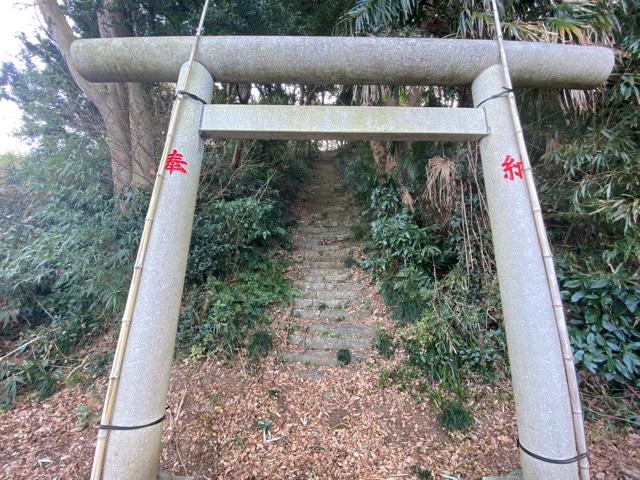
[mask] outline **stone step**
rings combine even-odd
[[[323,254],[334,251],[342,251],[355,250],[359,244],[353,240],[321,242],[322,238],[312,238],[301,236],[295,239],[295,243],[299,246],[303,247],[299,251],[304,255],[313,254],[320,251]],[[306,244],[304,248],[302,244]]]
[[[305,331],[309,334],[321,335],[322,336],[328,333],[333,332],[337,334],[337,336],[355,338],[374,338],[377,332],[376,327],[369,325],[349,323],[334,324],[324,323],[317,323],[307,326]]]
[[[347,202],[342,202],[338,205],[332,205],[329,203],[333,200],[322,199],[308,200],[302,203],[303,209],[306,214],[312,216],[312,218],[330,218],[334,215],[352,215],[353,213],[354,207]]]
[[[353,275],[353,268],[345,266],[344,262],[340,262],[334,265],[325,264],[323,265],[314,265],[303,262],[302,266],[301,271],[304,275],[308,274],[313,275]]]
[[[315,227],[334,228],[343,227],[346,225],[352,225],[355,221],[357,217],[342,215],[338,217],[334,215],[329,215],[323,218],[315,213],[310,219],[304,220],[300,220],[297,224],[299,228],[306,227]]]
[[[343,260],[348,257],[353,257],[356,252],[354,248],[343,248],[345,249],[324,251],[322,250],[311,250],[301,253],[300,258],[304,261],[318,261],[334,259],[339,259]]]
[[[334,366],[341,365],[337,360],[337,351],[317,350],[309,350],[304,352],[285,352],[281,354],[281,359],[286,362],[291,363],[301,363],[313,366]],[[358,363],[367,359],[374,355],[370,352],[352,352],[352,358],[351,363]]]
[[[351,321],[366,318],[369,314],[369,312],[358,311],[354,312],[348,312],[342,309],[329,309],[325,310],[315,309],[305,309],[295,308],[292,313],[292,317],[310,320],[331,320],[340,322],[343,321]]]
[[[351,235],[350,225],[344,226],[328,227],[321,225],[311,225],[309,226],[303,226],[298,228],[297,231],[298,235],[302,237],[332,236],[338,236]]]
[[[308,250],[302,254],[301,258],[305,261],[317,261],[334,260],[336,259],[341,260],[349,256],[354,256],[355,250],[352,246],[351,248],[347,248],[328,250]]]
[[[347,300],[354,301],[360,296],[360,292],[356,290],[350,290],[340,289],[336,290],[318,289],[314,289],[308,291],[304,293],[303,298],[313,299],[318,301],[325,302],[335,300],[343,301]]]
[[[326,247],[334,247],[337,249],[348,247],[352,247],[356,244],[350,239],[339,240],[328,238],[318,237],[316,238],[302,238],[298,241],[296,243],[297,246],[302,249],[307,249],[314,250],[312,249],[323,250],[317,247],[324,247],[328,252],[331,249],[326,249]]]
[[[294,280],[294,287],[304,292],[322,291],[333,292],[341,291],[344,292],[358,292],[365,288],[366,285],[358,282],[350,282],[338,281],[334,282],[322,281],[310,281],[309,280]]]
[[[355,237],[351,231],[350,226],[345,227],[339,227],[327,229],[315,229],[318,231],[298,230],[298,237],[304,239],[317,239],[328,238],[332,239],[345,240]],[[314,227],[306,227],[308,230]]]
[[[317,258],[309,258],[305,259],[302,265],[310,269],[317,268],[348,268],[344,263],[344,258],[339,255],[334,255],[330,256],[326,255],[328,256]]]
[[[351,281],[353,275],[351,272],[347,273],[327,273],[317,272],[303,272],[299,280],[310,282],[334,283],[337,282],[347,282]]]
[[[359,350],[365,350],[372,346],[374,338],[359,338],[331,336],[330,335],[322,336],[315,336],[299,334],[294,334],[289,337],[289,343],[295,346],[303,348],[307,350],[336,350],[340,349]]]
[[[348,307],[352,305],[352,301],[348,299],[325,299],[303,298],[296,298],[293,303],[294,307],[305,309],[316,309],[321,310],[329,308],[334,308],[343,309]]]

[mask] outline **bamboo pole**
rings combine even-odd
[[[124,358],[128,341],[134,308],[137,299],[141,275],[154,219],[163,184],[165,169],[168,155],[173,143],[177,120],[184,94],[178,93],[173,108],[161,158],[156,175],[156,180],[154,184],[137,254],[120,330],[112,367],[109,378],[106,396],[101,419],[101,425],[110,425],[112,420]],[[90,480],[100,480],[102,476],[109,435],[109,430],[100,429],[98,433],[96,447]],[[210,0],[205,0],[193,44],[188,61],[182,85],[177,85],[177,93],[186,87],[197,50]]]
[[[503,69],[505,85],[508,90],[508,97],[512,122],[515,130],[517,143],[523,166],[526,188],[530,202],[539,244],[544,262],[547,281],[552,301],[555,321],[563,357],[563,362],[571,407],[576,447],[578,455],[585,454],[587,450],[583,420],[583,414],[575,370],[574,360],[569,338],[552,252],[545,227],[541,208],[534,181],[533,174],[520,120],[505,51],[500,19],[496,0],[491,0],[501,64]],[[590,480],[588,457],[584,456],[578,459],[580,480]]]

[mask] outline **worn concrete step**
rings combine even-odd
[[[315,266],[305,265],[303,262],[302,267],[299,271],[304,275],[320,277],[324,276],[335,277],[333,280],[344,280],[349,279],[353,275],[354,271],[353,267],[347,267],[343,264],[334,266],[327,265],[321,266]]]
[[[337,216],[332,214],[325,217],[319,216],[318,214],[314,214],[311,218],[304,220],[300,220],[297,224],[299,228],[304,227],[317,227],[334,228],[343,227],[346,225],[352,225],[357,218],[352,215],[343,215]]]
[[[289,341],[292,345],[310,350],[329,350],[348,349],[352,351],[357,350],[364,350],[370,348],[373,343],[373,338],[363,338],[345,337],[331,336],[330,334],[322,336],[297,334],[294,334],[289,337]]]
[[[313,289],[303,293],[303,298],[307,298],[321,301],[342,300],[340,301],[348,300],[352,301],[356,300],[360,296],[360,292],[356,290],[347,290],[341,289],[337,290],[317,289]]]
[[[309,239],[311,240],[319,238],[325,238],[350,239],[353,235],[350,228],[346,228],[338,227],[329,229],[321,228],[315,228],[310,227],[303,229],[298,229],[297,238],[304,239]]]
[[[348,292],[359,292],[364,289],[366,285],[358,282],[338,281],[312,281],[302,279],[294,281],[294,287],[304,292],[323,291],[331,292],[332,293],[337,291]]]
[[[320,240],[325,239],[333,241],[339,241],[350,240],[354,239],[353,234],[348,230],[337,233],[329,232],[305,233],[299,237],[303,240]]]
[[[306,225],[299,225],[297,231],[303,233],[317,233],[332,232],[341,233],[350,232],[351,224],[340,223],[334,222],[334,224],[328,225],[327,222],[321,221],[315,222],[317,223]]]
[[[371,314],[363,311],[349,312],[342,309],[328,309],[324,310],[316,309],[305,309],[295,308],[292,313],[293,317],[310,320],[330,320],[338,322],[347,321],[352,321],[365,318]]]
[[[352,240],[339,241],[323,239],[305,239],[301,238],[294,243],[299,250],[330,252],[347,248],[355,248],[357,243]]]
[[[335,260],[335,259],[343,261],[348,258],[353,258],[356,253],[353,249],[346,248],[342,250],[322,251],[308,251],[303,253],[299,258],[303,261],[318,261]]]
[[[349,268],[344,263],[344,258],[338,256],[333,257],[335,258],[327,257],[320,259],[311,258],[307,259],[303,262],[303,266],[308,270],[317,269],[340,269]]]
[[[328,220],[335,220],[335,217],[345,217],[354,215],[355,206],[347,202],[341,202],[333,207],[327,204],[333,200],[329,199],[318,199],[316,200],[303,202],[302,206],[304,213],[313,217],[311,218],[316,218]]]
[[[355,245],[351,244],[345,244],[341,245],[316,245],[310,248],[303,250],[300,258],[304,259],[311,258],[336,258],[334,257],[345,258],[349,256],[355,256],[358,251]]]
[[[313,309],[324,310],[330,308],[345,309],[352,305],[352,301],[345,299],[324,299],[302,298],[296,298],[293,303],[294,307],[305,309]]]
[[[326,243],[322,243],[316,240],[311,241],[311,240],[300,239],[298,243],[306,243],[307,245],[305,250],[312,252],[322,252],[324,253],[334,251],[340,251],[346,249],[353,249],[357,247],[356,243],[353,241],[347,241]]]
[[[335,366],[340,364],[337,360],[337,351],[317,350],[309,350],[304,352],[285,352],[281,354],[282,360],[289,363],[301,363],[313,366]],[[358,363],[372,357],[374,355],[370,352],[352,352],[352,359],[351,363]]]
[[[369,325],[354,323],[342,323],[338,324],[322,323],[316,323],[306,327],[307,334],[325,335],[332,332],[341,337],[362,338],[374,338],[377,332],[376,327]]]
[[[300,276],[299,280],[310,282],[334,283],[345,282],[350,282],[352,279],[352,273],[345,274],[337,273],[330,274],[320,273],[307,272]]]

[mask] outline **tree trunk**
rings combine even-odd
[[[132,173],[131,185],[143,188],[148,188],[152,186],[156,167],[155,162],[156,147],[155,140],[156,140],[153,115],[151,111],[151,102],[147,91],[141,83],[127,83],[128,93],[130,133],[131,141]]]
[[[127,186],[150,186],[153,173],[154,138],[152,132],[153,118],[144,94],[144,89],[140,84],[90,83],[81,76],[70,60],[70,47],[75,38],[72,29],[57,0],[36,0],[47,26],[63,57],[73,79],[86,96],[96,107],[105,125],[106,141],[111,158],[112,180],[114,193],[118,194]],[[104,10],[97,11],[97,19],[101,36],[105,37],[124,36],[128,34],[124,26],[122,13],[115,9],[113,0],[104,0]]]

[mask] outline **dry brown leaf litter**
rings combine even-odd
[[[475,417],[475,427],[469,433],[447,433],[436,425],[437,412],[426,402],[418,403],[408,394],[392,386],[380,388],[378,382],[381,370],[391,368],[403,361],[402,352],[393,360],[380,359],[344,368],[281,364],[274,353],[257,367],[241,359],[228,363],[212,359],[176,366],[173,372],[163,439],[162,468],[181,475],[189,474],[198,479],[364,479],[417,478],[410,473],[415,466],[462,479],[478,479],[485,475],[506,473],[518,467],[514,410],[507,383],[471,386],[472,409]],[[83,405],[96,413],[100,412],[105,390],[105,380],[99,380],[91,389],[69,388],[42,402],[28,402],[0,415],[0,476],[9,479],[86,479],[90,470],[96,431],[95,423],[85,428],[79,425],[79,408]],[[604,420],[587,423],[593,478],[599,480],[639,478],[640,440],[637,434],[610,428]],[[365,272],[354,270],[353,279],[362,283],[372,314],[362,322],[390,329],[394,325]],[[275,309],[272,316],[278,347],[284,346],[291,323],[290,309]],[[291,277],[297,276],[299,264],[291,268]]]

